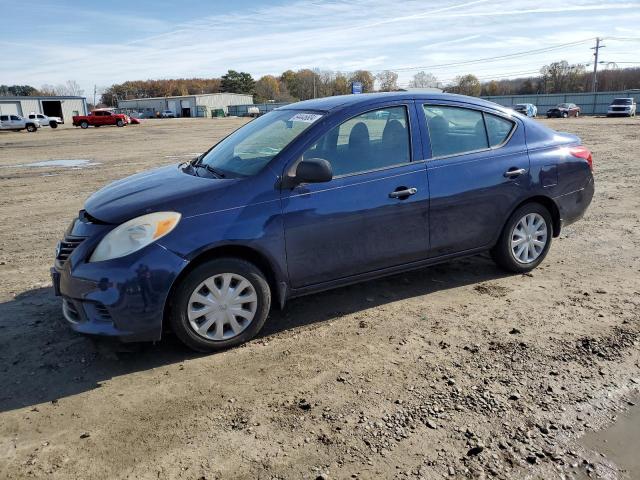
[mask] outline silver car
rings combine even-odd
[[[0,130],[6,130],[19,131],[25,129],[29,132],[36,132],[41,126],[39,122],[31,119],[25,119],[18,115],[10,114],[12,115],[0,115]]]

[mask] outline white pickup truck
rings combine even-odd
[[[37,121],[42,127],[49,126],[52,128],[57,128],[59,124],[64,122],[58,117],[50,117],[43,114],[31,112],[27,117],[31,120]]]
[[[29,132],[36,132],[41,126],[39,122],[35,120],[31,119],[26,119],[18,115],[0,115],[0,130],[6,130],[19,131],[25,129]]]

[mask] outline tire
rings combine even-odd
[[[89,127],[89,123],[86,121],[81,121],[80,126],[83,129],[87,129]]]
[[[26,130],[31,133],[35,132],[37,131],[37,127],[35,125],[31,124],[27,124],[26,126]]]
[[[580,112],[576,112],[575,114],[575,118],[578,118],[580,116]]]
[[[119,119],[116,123],[117,127],[124,127],[125,124],[124,124],[123,120]]]
[[[194,350],[202,352],[211,352],[237,346],[253,338],[263,327],[271,306],[271,291],[264,274],[252,263],[236,258],[219,258],[197,266],[180,281],[170,299],[169,322],[174,332],[183,343]],[[232,288],[238,288],[244,280],[248,283],[238,293],[236,300],[220,302],[205,282],[222,293],[217,294],[224,296],[224,291],[233,296],[233,290],[225,289],[225,283]],[[227,309],[234,304],[237,311],[245,315],[234,315]],[[229,320],[230,315],[239,329],[236,333]],[[198,298],[208,301],[204,304],[193,299]],[[199,316],[200,309],[208,314]],[[237,299],[247,298],[246,302]],[[203,329],[199,334],[196,328]],[[245,316],[253,315],[249,320]]]
[[[564,112],[561,114],[562,118],[568,118],[568,113],[566,112]]]
[[[520,207],[510,216],[505,225],[497,243],[490,252],[496,263],[505,270],[516,273],[523,273],[533,270],[544,260],[550,247],[553,235],[553,224],[551,215],[545,207],[538,203],[529,203]],[[544,245],[541,250],[535,250],[539,245],[531,245],[531,240],[539,240],[543,237],[539,235],[542,225],[531,235],[524,236],[529,232],[519,228],[520,234],[516,233],[516,227],[521,227],[520,222],[528,218],[536,221],[543,220],[546,234],[544,238]],[[514,237],[525,238],[521,243],[528,244],[525,249],[532,248],[534,253],[529,256],[536,258],[526,259],[516,257],[519,248],[511,246]],[[522,256],[530,255],[528,250],[522,252]],[[530,224],[535,227],[535,222]]]
[[[49,126],[53,129],[58,128],[58,125],[56,121],[51,121],[49,124]]]

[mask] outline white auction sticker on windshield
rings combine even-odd
[[[289,119],[289,121],[296,122],[312,123],[314,122],[322,116],[321,114],[305,113],[298,113]]]

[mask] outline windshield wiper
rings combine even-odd
[[[204,163],[197,162],[192,164],[195,168],[203,168],[218,178],[225,178],[226,176],[224,173],[217,169],[209,165]]]

